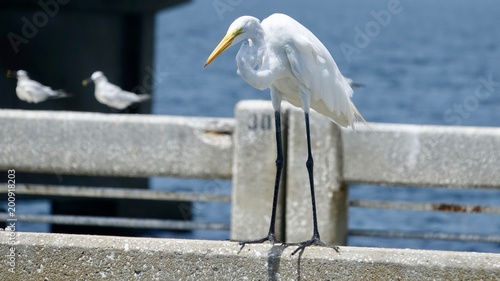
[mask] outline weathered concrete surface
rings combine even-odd
[[[2,280],[204,280],[497,280],[500,275],[500,254],[371,248],[340,247],[340,254],[329,248],[315,247],[307,248],[302,255],[290,256],[295,247],[284,248],[278,245],[272,246],[268,244],[250,245],[239,251],[240,247],[235,242],[114,237],[31,233],[18,233],[18,244],[14,246],[16,254],[15,273],[8,272],[10,266],[2,262],[0,273]],[[0,250],[3,260],[8,252],[8,233],[0,233]]]
[[[268,233],[271,215],[276,169],[275,163],[277,154],[275,131],[275,125],[274,110],[270,102],[264,101],[244,101],[237,104],[235,115],[236,119],[236,125],[234,141],[235,145],[234,156],[231,225],[231,239],[240,240],[264,238]],[[281,195],[277,206],[276,236],[282,242],[284,238],[283,232],[284,216],[283,194],[285,184],[282,176],[280,191]],[[286,124],[287,116],[286,111],[282,113],[282,127],[283,145],[286,145]],[[286,146],[284,146],[284,153],[286,156]]]
[[[329,119],[315,112],[310,112],[311,147],[314,161],[314,171],[315,193],[319,232],[322,240],[326,243],[340,245],[345,245],[347,236],[347,186],[343,185],[340,130],[337,125]],[[304,114],[303,110],[295,107],[290,107],[288,137],[288,148],[286,204],[286,242],[293,242],[304,241],[311,238],[313,233],[313,224],[309,178],[306,166],[307,154],[307,147]]]
[[[351,182],[364,182],[374,184],[396,184],[426,186],[488,187],[500,187],[500,128],[435,126],[380,124],[370,124],[371,128],[362,128],[356,131],[348,130],[342,130],[343,159],[344,180]]]
[[[88,113],[16,110],[0,110],[0,170],[12,169],[28,172],[56,172],[64,174],[137,177],[160,176],[170,176],[208,178],[230,178],[233,155],[232,133],[234,128],[234,120],[221,118],[207,118]]]

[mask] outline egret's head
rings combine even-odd
[[[90,78],[88,78],[82,81],[82,85],[85,86],[87,86],[90,82],[94,82],[95,83],[99,81],[100,80],[106,79],[106,78],[103,73],[104,72],[98,71],[97,71],[93,73]]]
[[[205,67],[209,65],[212,61],[229,47],[238,43],[245,39],[250,38],[254,38],[261,29],[260,25],[260,21],[256,18],[251,16],[242,16],[237,19],[232,23],[228,29],[227,33],[208,58],[204,66]]]

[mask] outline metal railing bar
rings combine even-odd
[[[200,202],[216,201],[231,202],[231,195],[217,194],[205,194],[190,192],[174,192],[140,189],[118,188],[94,187],[66,186],[43,185],[31,184],[17,184],[15,191],[16,195],[45,196],[68,197],[99,198],[97,199],[126,199],[149,200],[172,201],[202,201]],[[0,186],[0,193],[7,194],[7,184],[5,184]]]
[[[82,216],[60,215],[37,215],[25,214],[23,215],[16,215],[15,219],[18,221],[55,224],[72,225],[98,226],[107,227],[139,228],[150,229],[186,230],[229,230],[230,228],[229,224],[213,223],[204,223],[187,221],[152,219],[132,218],[102,217]],[[6,221],[13,218],[9,217],[7,213],[0,213],[0,219]]]
[[[500,236],[494,235],[463,234],[445,233],[417,232],[390,231],[382,230],[368,230],[352,229],[348,231],[348,236],[364,236],[373,237],[396,238],[412,239],[435,240],[460,241],[478,242],[495,243],[500,243]]]
[[[449,212],[472,213],[495,214],[500,214],[500,207],[494,206],[468,205],[457,204],[441,203],[417,202],[400,202],[380,201],[358,200],[352,200],[348,203],[350,207],[370,208],[383,209],[396,209],[400,210],[423,211],[436,211]]]

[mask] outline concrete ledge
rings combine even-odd
[[[31,233],[17,233],[17,245],[12,246],[8,244],[10,232],[0,233],[0,248],[2,260],[9,251],[9,247],[14,247],[16,252],[15,273],[8,272],[9,266],[3,262],[0,268],[0,275],[9,280],[201,280],[371,280],[496,280],[500,274],[500,254],[369,248],[341,247],[340,254],[329,248],[313,247],[306,249],[302,256],[291,256],[294,247],[284,249],[278,245],[249,245],[239,252],[239,247],[235,242],[114,237]]]
[[[234,129],[234,120],[221,118],[176,117],[170,116],[110,114],[50,111],[6,110],[0,110],[0,159],[0,170],[14,169],[27,172],[39,172],[97,176],[114,176],[137,177],[160,176],[211,178],[231,178],[233,149],[232,133]]]
[[[500,188],[500,174],[498,170],[500,163],[500,128],[478,127],[462,127],[396,124],[378,124],[370,123],[371,128],[362,128],[356,131],[343,129],[342,134],[344,180],[348,182],[358,182],[374,184],[386,184],[428,186],[482,187],[493,188]]]

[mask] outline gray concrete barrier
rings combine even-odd
[[[236,112],[235,145],[233,175],[231,226],[231,238],[240,240],[247,239],[257,239],[267,236],[271,214],[276,168],[275,164],[277,152],[275,133],[274,111],[271,103],[264,101],[249,101],[237,105]],[[285,184],[282,179],[280,187],[280,195],[277,210],[276,234],[279,241],[284,241],[284,198]],[[283,121],[282,134],[285,135],[287,124]],[[285,110],[282,114],[282,120],[287,120],[287,114]],[[286,156],[286,146],[283,152]]]
[[[313,112],[311,116],[311,139],[312,151],[315,161],[315,182],[319,230],[323,241],[330,243],[344,245],[347,238],[347,220],[348,212],[347,195],[348,183],[363,183],[379,185],[441,186],[467,188],[483,187],[500,189],[500,128],[434,126],[398,124],[377,124],[371,123],[367,126],[360,126],[355,130],[348,128],[340,128],[325,117]],[[288,107],[289,117],[287,140],[288,145],[287,154],[288,165],[286,187],[286,241],[302,241],[310,238],[312,231],[312,216],[309,187],[305,163],[307,157],[303,111],[295,107]]]
[[[477,187],[500,188],[500,128],[482,127],[463,127],[441,126],[394,124],[371,124],[371,128],[362,128],[356,131],[348,130],[342,130],[343,161],[344,180],[350,182],[363,182],[375,184],[389,184],[427,186]]]
[[[500,275],[500,255],[496,254],[392,249],[341,247],[339,254],[330,248],[318,247],[309,247],[301,254],[291,255],[294,247],[285,248],[277,244],[273,246],[268,244],[248,245],[241,249],[236,242],[139,238],[79,235],[19,233],[12,240],[10,232],[0,232],[0,258],[5,260],[0,267],[1,280],[389,280],[497,280]],[[13,251],[15,258],[7,257]]]
[[[243,101],[236,106],[235,119],[161,116],[38,111],[0,110],[0,170],[16,169],[20,171],[86,175],[147,177],[152,176],[164,176],[210,178],[233,178],[232,192],[231,239],[252,239],[265,236],[269,227],[275,172],[276,147],[273,109],[269,101]],[[313,112],[311,116],[311,130],[312,148],[315,161],[315,178],[319,229],[323,242],[344,245],[347,239],[348,185],[352,183],[387,184],[473,188],[477,187],[500,188],[500,128],[375,124],[355,130],[339,128],[327,118]],[[309,239],[312,233],[312,220],[309,187],[305,165],[306,151],[303,113],[301,109],[284,104],[282,108],[282,129],[285,161],[277,217],[278,239],[293,242]]]
[[[234,126],[234,121],[230,119],[114,114],[12,110],[0,110],[0,170],[14,169],[27,172],[39,172],[99,176],[121,176],[130,177],[169,176],[207,178],[230,178],[233,155],[232,133]]]

